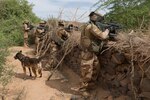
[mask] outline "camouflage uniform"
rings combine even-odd
[[[95,25],[93,20],[96,20],[97,19],[95,15],[93,18],[93,15],[89,15],[90,17],[90,23],[86,25],[85,30],[84,28],[84,32],[82,32],[81,37],[81,44],[82,48],[81,59],[81,75],[82,79],[81,86],[79,89],[85,91],[83,90],[87,91],[94,87],[99,73],[100,65],[97,55],[100,51],[101,45],[101,41],[107,38],[108,34],[109,31],[107,30],[103,32]]]
[[[65,29],[65,25],[64,22],[59,22],[57,31],[56,32],[57,36],[59,37],[64,41],[68,39],[70,35]]]
[[[58,59],[57,61],[57,56],[58,48],[54,41],[51,41],[50,46],[51,51],[50,49],[50,55],[49,64],[51,69],[54,69],[52,68],[56,67],[57,63]]]
[[[74,22],[71,23],[70,22],[66,30],[66,31],[70,33],[70,34],[74,31],[79,31],[79,29],[78,25]]]
[[[64,22],[60,21],[59,23],[58,21],[58,27],[54,30],[53,31],[50,36],[50,42],[51,40],[50,45],[50,58],[49,62],[50,68],[52,68],[56,67],[56,66],[58,62],[58,58],[57,60],[58,56],[57,58],[58,54],[59,56],[58,52],[61,48],[62,44],[63,46],[64,41],[66,41],[68,39],[69,35],[65,30],[64,27],[65,26]]]
[[[64,26],[65,26],[64,22],[60,21],[62,22],[58,22],[58,26],[56,30],[53,32],[53,37],[52,35],[53,39],[57,45],[61,47],[64,42],[65,41],[69,38],[70,34],[66,31]]]
[[[24,37],[24,47],[28,47],[28,33],[30,29],[29,25],[29,21],[27,20],[25,20],[23,24]]]
[[[44,41],[47,35],[46,35],[48,31],[48,26],[46,25],[46,21],[42,21],[38,24],[40,25],[37,27],[35,35],[36,35],[36,42],[37,44],[36,49],[36,53],[40,55],[42,49],[44,44]]]

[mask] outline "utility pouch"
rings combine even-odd
[[[99,53],[100,52],[100,48],[101,48],[100,44],[98,44],[94,42],[92,42],[92,46],[91,47],[93,48],[91,48],[94,53]]]

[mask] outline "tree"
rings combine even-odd
[[[113,20],[118,22],[122,24],[128,28],[128,29],[133,28],[147,28],[149,24],[150,20],[150,0],[99,0],[95,5],[95,6],[99,6],[98,7],[97,11],[98,10],[108,9],[109,11],[105,16],[107,20]]]
[[[10,43],[14,43],[18,45],[19,44],[20,46],[23,42],[23,35],[21,34],[22,32],[22,24],[25,19],[29,20],[29,21],[34,23],[38,21],[39,21],[39,19],[32,11],[32,9],[33,5],[28,3],[28,1],[26,0],[0,0],[0,23],[1,21],[0,26],[0,34],[2,34],[6,36],[11,40],[13,41]]]
[[[33,5],[29,4],[27,0],[0,0],[0,78],[1,76],[1,72],[3,71],[6,58],[5,60],[5,56],[6,57],[8,53],[6,48],[12,44],[20,45],[23,44],[23,37],[22,26],[22,22],[26,19],[27,19],[34,23],[38,21],[39,21],[39,19],[32,11],[32,9]]]

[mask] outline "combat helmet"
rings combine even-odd
[[[103,20],[104,18],[104,16],[103,15],[93,11],[93,13],[92,11],[89,15],[91,21]]]
[[[40,21],[40,24],[44,24],[48,23],[44,20]]]
[[[25,24],[30,22],[28,21],[30,20],[24,20],[23,24],[24,22]]]
[[[94,15],[100,16],[103,17],[103,15],[99,13],[93,11],[89,14],[89,18],[90,17]]]
[[[64,28],[65,24],[64,21],[59,21],[58,24],[58,26],[63,26]]]

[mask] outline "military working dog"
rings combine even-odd
[[[39,61],[41,61],[43,57],[35,58],[31,58],[22,54],[22,51],[18,51],[20,52],[16,53],[16,56],[15,54],[14,59],[18,59],[21,63],[24,73],[24,79],[26,79],[26,66],[29,70],[30,76],[32,76],[31,70],[31,68],[33,73],[34,73],[36,79],[37,75],[37,70],[38,72],[38,73],[40,76],[41,78],[42,76],[42,69],[41,62]]]

